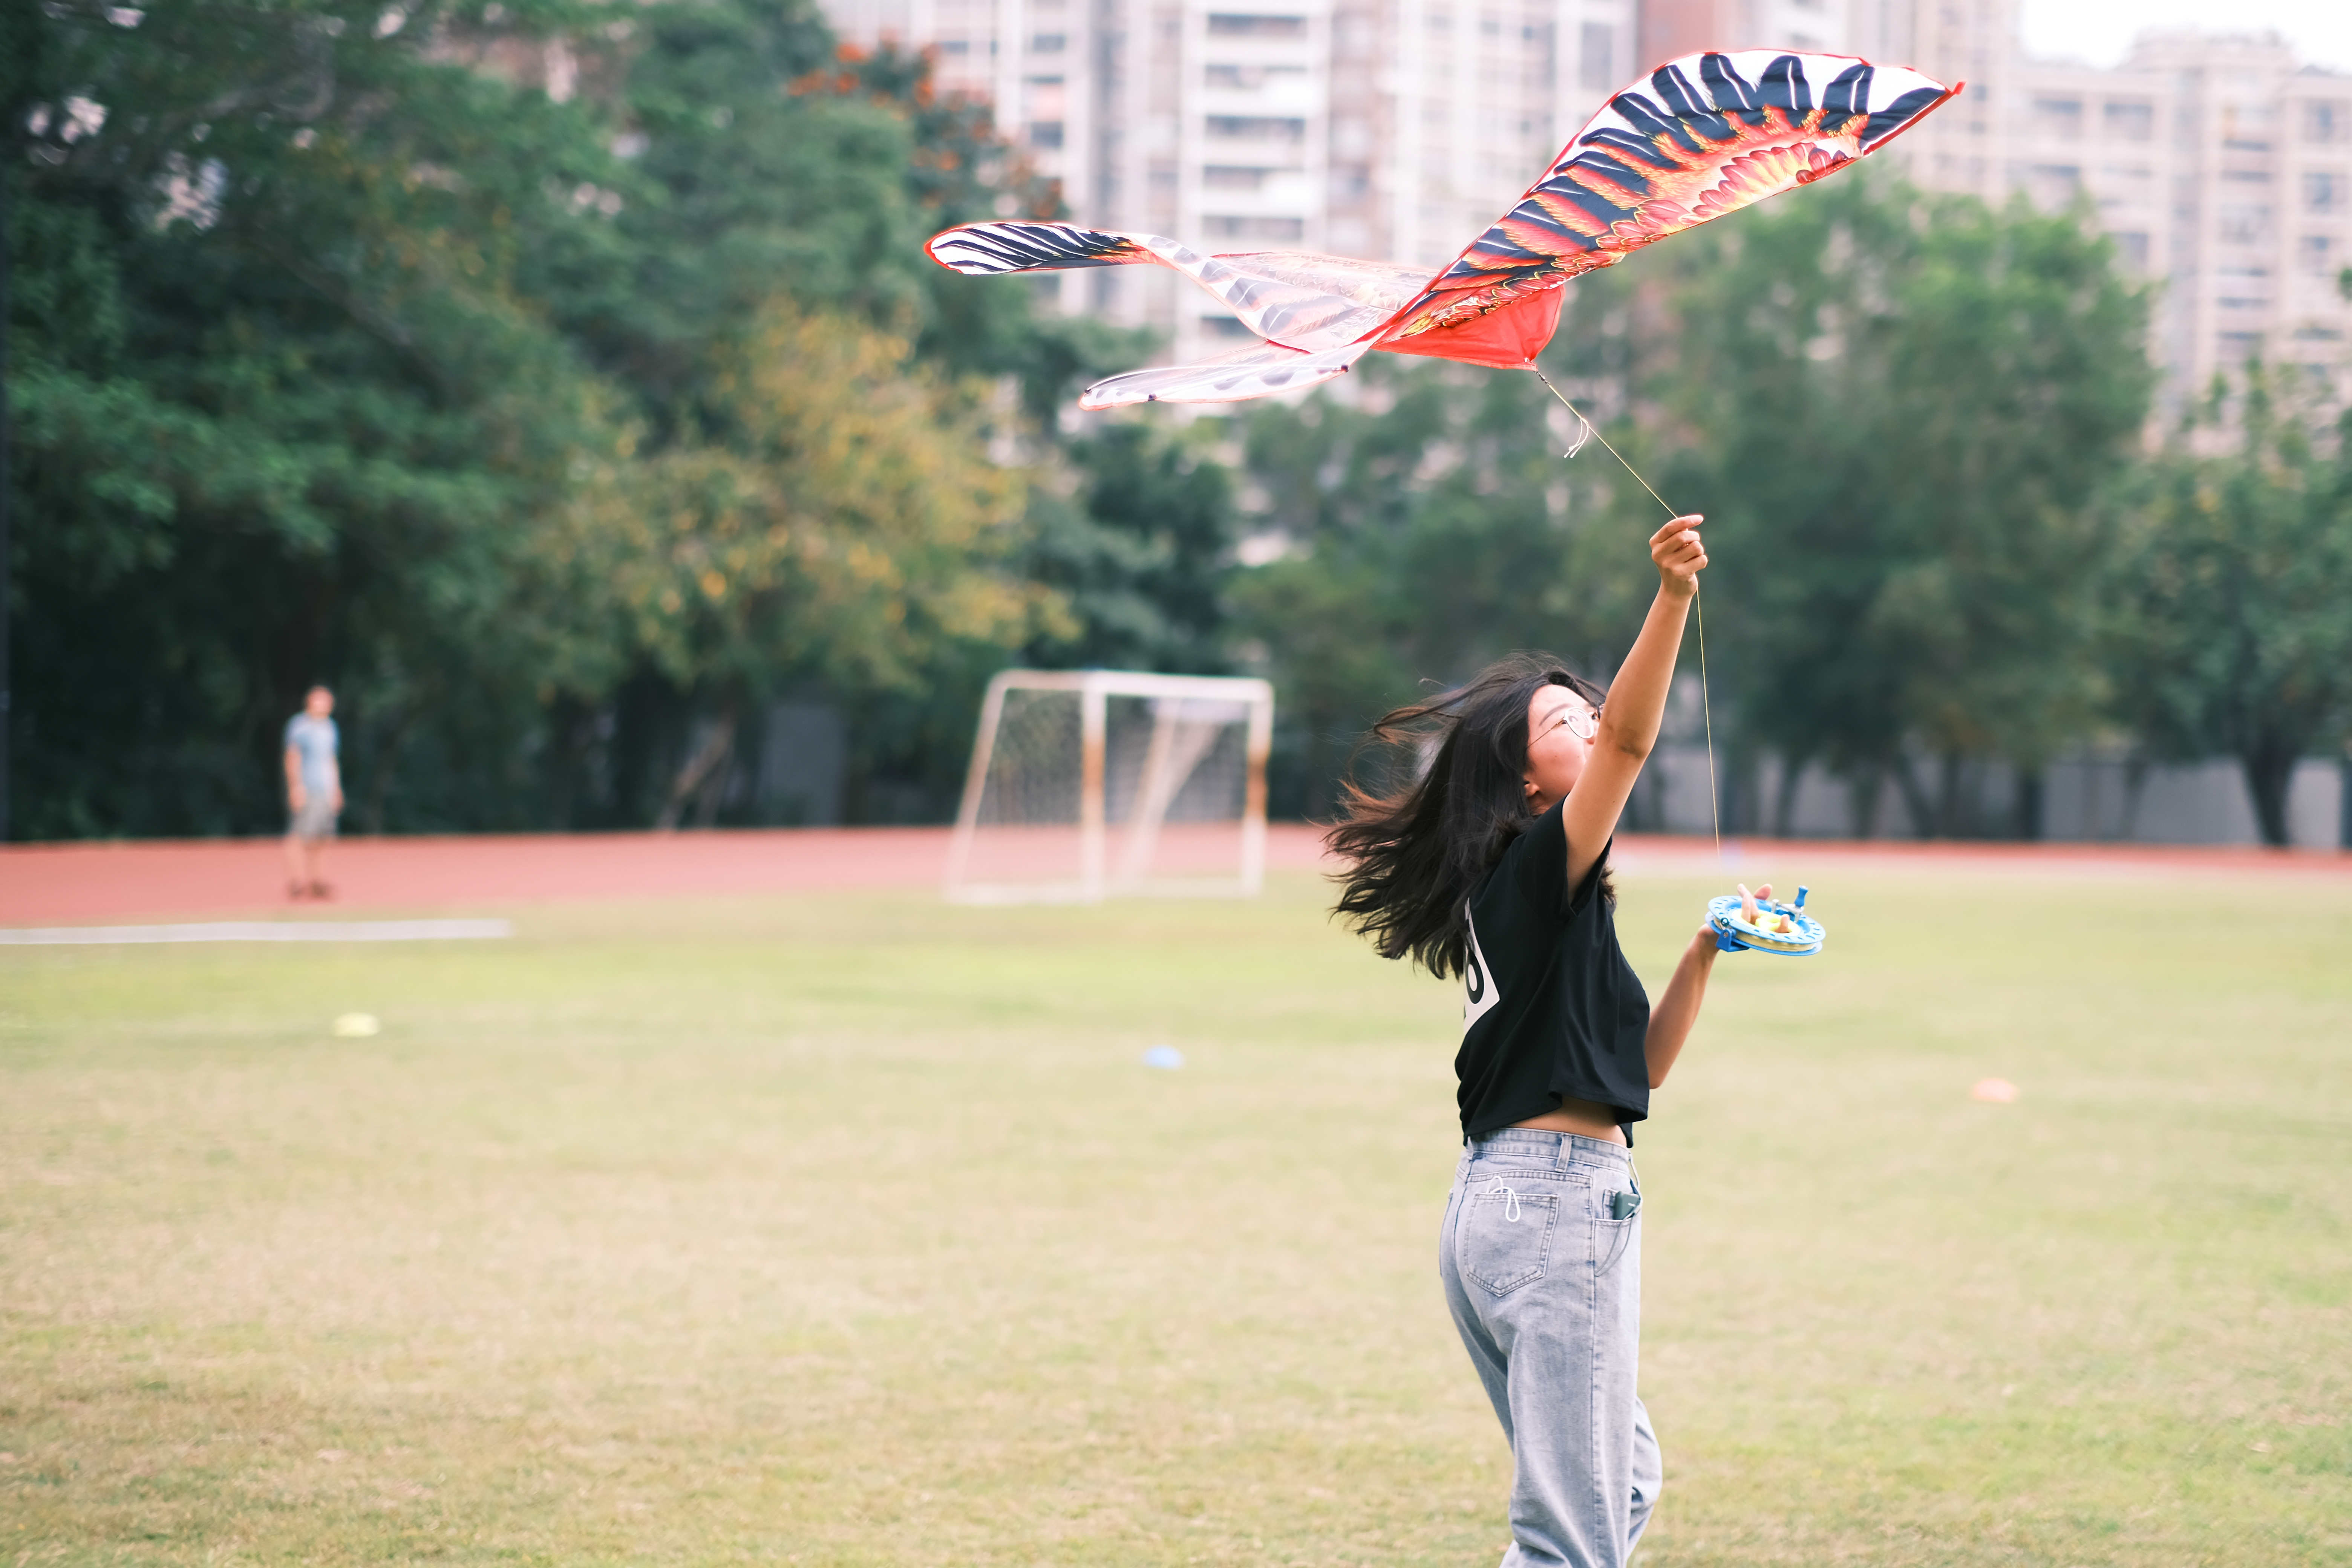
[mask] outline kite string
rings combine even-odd
[[[1694,582],[1694,597],[1702,679],[1702,696],[1710,792],[1710,805],[1715,844],[1719,858],[1722,847],[1719,798],[1711,723],[1711,695],[1708,685],[1704,626],[1704,600]],[[1538,367],[1530,364],[1537,377],[1583,426],[1666,511],[1670,520],[1681,516],[1559,390]]]

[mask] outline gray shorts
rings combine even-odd
[[[289,832],[290,836],[305,839],[323,839],[336,837],[338,814],[330,795],[315,793],[307,796],[304,805],[291,815]]]

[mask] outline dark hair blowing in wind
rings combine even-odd
[[[1325,837],[1329,849],[1350,864],[1338,878],[1342,890],[1335,909],[1387,959],[1408,957],[1443,978],[1459,976],[1465,964],[1468,897],[1509,844],[1534,822],[1526,797],[1528,705],[1545,685],[1565,686],[1598,708],[1605,695],[1597,685],[1565,669],[1553,655],[1521,651],[1495,661],[1464,685],[1426,701],[1393,710],[1376,721],[1356,751],[1359,757],[1370,747],[1428,758],[1401,792],[1381,795],[1346,778],[1341,819]]]

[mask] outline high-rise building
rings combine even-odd
[[[2165,369],[2168,404],[2196,395],[2215,374],[2255,357],[2304,366],[2331,381],[2343,372],[2352,314],[2336,279],[2352,258],[2352,77],[2297,65],[2290,47],[2277,37],[2151,31],[2116,69],[2029,60],[2019,72],[2020,101],[2011,132],[2012,184],[2053,212],[2087,199],[2129,268],[2159,283],[2150,350]]]

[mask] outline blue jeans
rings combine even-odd
[[[1509,1508],[1514,1540],[1502,1568],[1559,1564],[1586,1568],[1623,1568],[1655,1505],[1663,1478],[1659,1448],[1637,1389],[1640,1237],[1637,1185],[1626,1147],[1575,1135],[1513,1128],[1466,1147],[1449,1199],[1441,1242],[1441,1275],[1454,1321],[1511,1444],[1515,1470]]]

